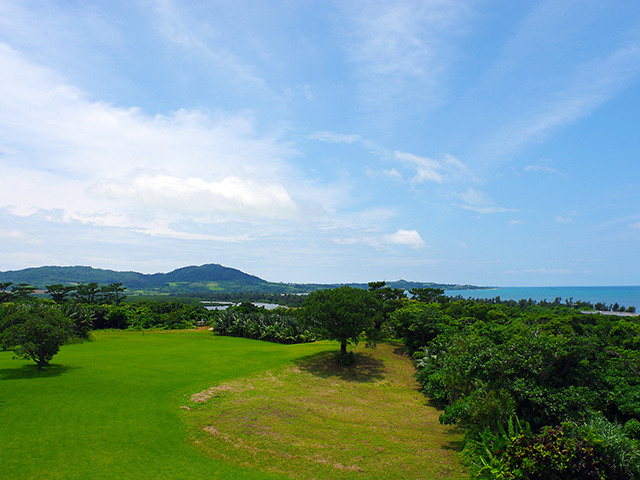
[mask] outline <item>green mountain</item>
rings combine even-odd
[[[26,283],[43,289],[46,285],[59,284],[73,285],[74,284],[95,282],[100,284],[121,283],[131,291],[144,291],[160,293],[175,293],[180,292],[212,290],[222,291],[255,290],[261,285],[268,283],[256,276],[245,274],[239,270],[215,264],[208,265],[183,267],[168,273],[146,274],[130,271],[122,272],[95,268],[84,266],[71,266],[67,267],[53,266],[37,267],[14,271],[0,272],[0,282]]]
[[[13,271],[0,272],[0,283],[11,282],[15,285],[25,283],[43,290],[47,285],[60,284],[71,285],[95,282],[101,285],[107,285],[113,283],[122,283],[128,290],[129,294],[136,293],[159,294],[208,292],[244,292],[248,291],[278,293],[306,293],[317,290],[336,287],[344,284],[306,284],[274,283],[266,281],[256,276],[247,274],[239,270],[217,264],[207,264],[200,266],[190,266],[177,269],[168,273],[144,274],[131,271],[122,272],[111,270],[99,269],[86,266],[46,266]],[[431,283],[400,281],[386,282],[391,288],[402,288],[408,290],[412,288],[477,289],[481,287]],[[358,288],[368,288],[367,284],[351,283],[350,286]]]

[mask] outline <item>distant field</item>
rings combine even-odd
[[[274,479],[291,478],[283,473],[267,473],[260,463],[249,464],[217,458],[194,443],[194,423],[182,406],[193,405],[191,395],[216,385],[263,377],[269,372],[283,372],[303,368],[307,359],[318,359],[337,346],[330,342],[289,346],[236,338],[215,337],[206,331],[145,333],[119,332],[97,332],[95,342],[64,347],[47,370],[40,374],[30,362],[12,359],[12,352],[0,352],[0,478],[23,479]],[[447,471],[460,471],[452,451],[444,449],[441,455],[435,451],[434,462],[442,469],[444,456]],[[457,438],[438,425],[436,419],[435,445],[451,446]],[[311,380],[322,380],[322,376],[314,375]],[[409,393],[406,401],[416,401]],[[286,395],[293,396],[290,387]]]

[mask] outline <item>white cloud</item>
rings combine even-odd
[[[487,214],[509,212],[514,212],[518,210],[493,205],[493,200],[488,195],[481,191],[470,188],[469,187],[468,190],[460,194],[453,194],[465,202],[465,204],[456,204],[455,206],[463,209],[477,212],[481,214]]]
[[[555,88],[544,97],[535,96],[533,103],[519,110],[525,114],[516,118],[498,132],[494,138],[482,148],[486,154],[501,157],[519,150],[524,146],[532,142],[542,141],[552,134],[581,118],[591,114],[596,108],[608,101],[631,83],[640,73],[640,43],[631,43],[615,50],[605,57],[597,58],[576,67],[574,71],[555,81]]]
[[[462,33],[470,11],[469,2],[445,0],[414,1],[380,0],[347,2],[343,4],[351,33],[347,50],[359,82],[359,98],[364,107],[370,110],[387,110],[387,115],[381,118],[389,119],[388,111],[398,111],[398,105],[402,106],[403,111],[414,111],[432,107],[440,103],[446,92],[442,82],[454,53],[453,40]],[[391,104],[397,108],[388,109]]]
[[[570,274],[571,272],[570,270],[562,269],[553,269],[541,268],[539,269],[525,269],[524,272],[527,273],[532,273],[553,274]]]
[[[462,163],[459,159],[449,154],[444,155],[445,160],[443,164],[443,167],[446,171],[449,178],[458,180],[461,179],[468,180],[473,182],[477,182],[478,180],[471,172],[466,165]]]
[[[558,223],[571,223],[574,221],[569,217],[565,217],[557,216],[555,220],[557,224]]]
[[[415,248],[422,247],[426,245],[419,234],[416,230],[409,230],[399,229],[396,233],[383,236],[383,241],[387,243],[402,245],[406,245],[411,246]]]
[[[392,178],[402,178],[402,175],[394,168],[393,168],[389,170],[384,170],[383,173],[385,175]]]
[[[517,270],[507,271],[503,273],[508,274],[512,274],[531,273],[539,274],[562,275],[569,274],[573,273],[569,270],[563,269],[548,269],[544,267],[537,269],[526,269],[518,271]]]
[[[299,183],[299,179],[289,177],[284,158],[295,153],[290,145],[276,137],[256,135],[253,118],[247,115],[228,115],[197,110],[180,110],[167,115],[150,116],[135,108],[122,108],[101,102],[90,101],[85,94],[65,81],[57,72],[31,63],[6,45],[0,44],[0,92],[0,141],[6,154],[0,158],[3,169],[3,187],[0,193],[0,206],[15,204],[15,214],[27,215],[38,209],[62,208],[64,218],[123,227],[140,227],[140,219],[149,219],[148,229],[157,222],[168,226],[177,217],[196,215],[210,222],[231,217],[240,220],[295,218],[299,208],[283,182]],[[316,185],[304,195],[307,205],[328,193]]]
[[[394,151],[394,157],[405,165],[416,170],[416,174],[411,181],[415,183],[420,183],[426,181],[433,181],[438,183],[442,183],[446,180],[476,180],[467,167],[457,158],[449,154],[445,154],[443,163],[428,157],[423,157],[406,152]]]
[[[327,131],[318,131],[313,133],[308,136],[309,138],[321,141],[332,143],[345,143],[350,144],[361,141],[361,136],[354,134],[340,134]]]
[[[414,248],[426,247],[426,244],[416,230],[410,230],[400,229],[392,234],[363,234],[340,238],[335,238],[334,242],[343,245],[365,245],[376,248],[381,248],[387,245],[401,245],[410,246]]]
[[[293,218],[297,213],[297,207],[281,184],[267,184],[231,176],[225,178],[219,182],[207,182],[199,178],[190,178],[184,179],[151,171],[139,171],[123,181],[101,179],[85,191],[90,197],[117,200],[133,200],[137,204],[156,209],[187,213],[204,214],[214,212],[225,212],[241,218]]]
[[[636,222],[629,224],[629,227],[635,229],[640,229],[640,222]]]
[[[426,157],[421,157],[408,153],[396,151],[394,153],[396,159],[400,160],[413,166],[415,166],[417,172],[416,176],[412,179],[413,182],[434,181],[440,183],[443,181],[443,177],[440,172],[443,168],[441,164],[437,161]]]
[[[230,49],[226,44],[229,35],[234,33],[235,28],[223,23],[213,24],[201,22],[199,18],[184,14],[181,10],[184,6],[179,2],[174,2],[170,0],[155,0],[155,11],[157,15],[157,29],[169,42],[201,57],[204,61],[200,62],[211,70],[215,79],[231,85],[242,86],[246,89],[272,98],[276,96],[256,67]],[[224,71],[224,75],[219,74]]]
[[[513,219],[508,222],[511,225],[520,225],[525,223],[524,221],[520,220]]]
[[[3,242],[10,241],[26,243],[31,244],[38,244],[42,243],[35,238],[19,230],[8,230],[0,229],[0,238]]]
[[[530,165],[526,167],[525,167],[524,171],[527,172],[545,172],[557,174],[566,177],[566,175],[559,171],[550,167],[539,165]]]

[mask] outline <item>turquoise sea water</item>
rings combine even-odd
[[[560,297],[563,302],[571,298],[575,301],[585,301],[593,304],[600,302],[609,305],[616,303],[627,307],[634,306],[640,309],[640,286],[621,286],[617,287],[500,287],[488,290],[448,290],[444,293],[450,296],[460,295],[465,298],[494,298],[498,296],[503,300],[510,300],[531,299],[537,301],[545,300],[552,302],[556,297]]]

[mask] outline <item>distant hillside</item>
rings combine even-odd
[[[239,270],[215,264],[184,267],[168,273],[146,274],[135,272],[122,272],[100,269],[84,266],[63,267],[51,266],[32,268],[14,271],[0,272],[0,282],[26,283],[41,288],[53,284],[72,284],[96,282],[100,284],[121,283],[133,292],[138,290],[148,292],[165,293],[203,291],[224,291],[257,290],[259,286],[268,283],[258,277],[244,273]]]
[[[308,284],[274,283],[266,281],[256,276],[247,274],[239,270],[217,264],[208,264],[200,266],[191,266],[180,268],[168,273],[144,274],[130,271],[124,272],[94,268],[86,266],[48,266],[12,271],[0,272],[0,283],[11,282],[15,284],[24,283],[43,289],[48,285],[57,284],[70,285],[95,282],[104,285],[112,283],[121,283],[128,289],[128,293],[163,294],[208,292],[244,292],[248,291],[278,293],[306,293],[318,290],[337,287],[345,284]],[[414,282],[399,280],[386,283],[393,288],[402,288],[408,290],[414,288],[441,288],[446,290],[461,289],[478,289],[483,288],[466,285],[460,285]],[[367,284],[353,283],[348,285],[358,288],[368,288]]]

